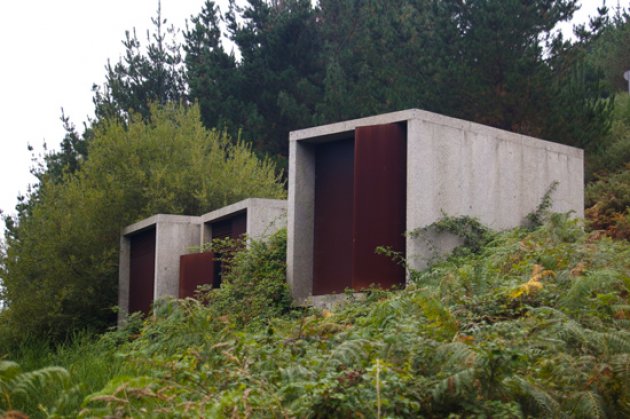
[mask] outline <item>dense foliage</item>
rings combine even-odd
[[[96,127],[89,148],[89,157],[74,174],[67,173],[61,183],[44,181],[40,187],[37,204],[19,219],[19,226],[8,238],[2,273],[8,309],[0,313],[0,336],[8,343],[36,337],[57,340],[78,329],[89,328],[100,330],[111,323],[117,294],[118,249],[120,228],[152,214],[165,213],[198,215],[248,197],[283,197],[285,192],[275,173],[275,167],[267,160],[259,160],[243,142],[234,143],[223,133],[202,128],[198,107],[185,108],[168,105],[151,108],[151,119],[147,122],[132,115],[124,125],[116,119],[106,120]]]
[[[203,303],[209,305],[216,313],[229,313],[229,320],[240,326],[251,326],[286,313],[291,305],[292,300],[286,279],[286,229],[282,229],[265,241],[250,241],[247,249],[243,251],[241,246],[230,239],[221,239],[214,241],[212,247],[216,254],[220,254],[223,272],[221,285],[220,289],[201,289],[198,297]]]
[[[358,414],[365,417],[445,417],[450,414],[466,417],[627,417],[630,391],[630,281],[630,245],[583,231],[578,222],[556,214],[545,226],[533,231],[515,230],[495,235],[479,252],[448,259],[423,272],[414,273],[414,283],[401,292],[369,292],[366,298],[332,310],[296,310],[241,325],[237,305],[224,309],[190,300],[161,302],[135,339],[120,348],[124,361],[123,369],[100,391],[85,398],[82,416],[133,416],[276,417],[281,416],[346,417]],[[252,287],[262,274],[252,270]],[[261,263],[261,271],[268,272],[273,263]]]
[[[591,170],[594,174],[594,180],[587,185],[585,193],[586,216],[590,223],[591,228],[605,231],[610,237],[630,239],[630,95],[623,93],[616,97],[615,113],[612,124],[612,131],[609,145],[599,153],[593,155],[588,161]]]

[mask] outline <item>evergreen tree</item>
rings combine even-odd
[[[161,11],[161,4],[158,0],[157,16],[151,19],[154,27],[154,33],[147,31],[147,40],[148,44],[144,52],[135,30],[131,32],[127,31],[123,43],[125,50],[124,58],[114,65],[108,61],[106,68],[106,80],[103,86],[94,85],[93,89],[95,109],[97,120],[114,116],[124,120],[130,112],[138,112],[145,118],[149,117],[149,103],[156,103],[164,104],[170,102],[178,102],[186,98],[186,86],[183,71],[183,64],[181,52],[181,47],[176,40],[177,30],[172,26],[164,28],[168,20],[162,18]]]
[[[227,54],[222,45],[220,23],[220,12],[214,1],[207,0],[198,16],[191,17],[191,26],[184,34],[186,40],[184,47],[186,54],[185,62],[187,71],[185,76],[189,86],[189,99],[198,101],[201,109],[203,122],[206,127],[228,128],[235,134],[242,111],[241,91],[238,82],[238,73],[234,54]]]

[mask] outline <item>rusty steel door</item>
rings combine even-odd
[[[405,275],[404,268],[393,261],[389,257],[375,254],[375,249],[380,246],[387,246],[398,252],[405,253],[406,201],[406,129],[404,124],[388,124],[375,126],[357,127],[355,131],[354,169],[353,266],[352,287],[357,291],[374,284],[385,288],[404,283]]]
[[[317,145],[315,153],[315,192],[314,227],[313,284],[313,295],[319,295],[342,291],[352,285],[352,245],[353,203],[354,139],[347,139]]]
[[[202,253],[189,254],[180,256],[179,296],[181,298],[194,297],[194,293],[199,285],[213,285],[215,288],[215,280],[214,275],[215,265],[214,255],[211,251]]]
[[[146,314],[149,313],[154,297],[155,265],[156,237],[156,229],[153,228],[134,235],[130,237],[130,267],[129,290],[129,313],[140,311]]]

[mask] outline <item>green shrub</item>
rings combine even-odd
[[[609,235],[614,238],[630,240],[630,163],[623,170],[607,177],[603,177],[587,186],[585,193],[586,203],[587,209],[585,213],[591,228],[597,230],[603,230]]]
[[[202,297],[211,307],[216,312],[227,317],[241,325],[245,325],[257,320],[265,321],[288,312],[291,306],[292,298],[286,280],[286,229],[282,229],[267,240],[261,241],[250,241],[248,248],[235,252],[225,251],[225,249],[237,249],[241,247],[235,242],[221,243],[223,258],[224,271],[221,287],[215,290],[211,290]]]

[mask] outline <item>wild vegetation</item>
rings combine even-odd
[[[6,236],[0,247],[0,416],[26,414],[35,417],[115,416],[346,417],[626,417],[630,415],[630,246],[630,101],[620,74],[630,67],[626,46],[630,30],[630,17],[624,9],[611,14],[604,6],[588,25],[576,28],[577,39],[565,40],[553,27],[572,17],[577,0],[529,1],[381,0],[366,2],[351,0],[247,0],[220,12],[212,0],[189,22],[181,45],[158,11],[147,46],[132,31],[125,37],[122,61],[106,65],[105,84],[94,87],[95,118],[81,132],[62,114],[66,134],[58,151],[44,152],[33,171],[40,182],[19,202],[16,216],[5,217]],[[102,333],[113,324],[119,231],[122,226],[158,212],[199,214],[249,196],[284,197],[282,170],[286,158],[288,130],[413,106],[585,148],[587,167],[586,220],[571,220],[562,215],[532,214],[530,228],[494,234],[472,219],[446,218],[432,228],[463,234],[466,246],[424,272],[413,272],[410,286],[394,292],[371,290],[365,299],[329,311],[292,307],[284,277],[285,236],[280,235],[232,256],[223,287],[200,294],[199,299],[160,301],[146,320],[133,315],[125,328]],[[238,54],[227,51],[220,26],[224,27]]]
[[[72,374],[74,366],[82,362],[78,356],[66,363],[70,382],[58,400],[45,407],[59,416],[256,417],[488,417],[626,417],[630,412],[630,244],[593,232],[586,232],[579,221],[557,213],[535,230],[517,229],[501,233],[485,232],[486,244],[476,249],[468,248],[425,271],[412,273],[413,282],[404,290],[392,292],[371,289],[364,298],[330,310],[291,308],[284,280],[284,232],[238,256],[224,287],[206,293],[207,305],[198,300],[163,300],[156,304],[152,315],[139,325],[134,317],[127,330],[110,332],[95,342],[84,342],[81,352],[99,351],[99,356],[87,355],[89,362],[98,363],[101,356],[114,357],[116,366],[100,389],[82,385],[82,374]],[[29,412],[38,416],[33,403]]]

